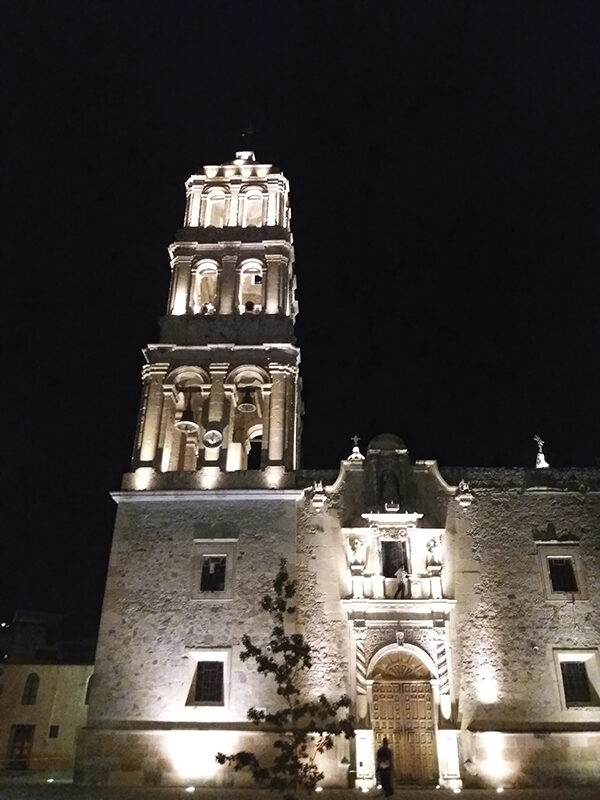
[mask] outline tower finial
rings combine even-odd
[[[351,454],[347,458],[348,461],[363,461],[364,457],[360,450],[357,443],[361,440],[359,436],[355,435],[350,439],[354,444]]]

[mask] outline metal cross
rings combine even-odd
[[[351,437],[351,441],[355,442],[354,443],[354,446],[358,446],[358,442],[360,441],[360,437],[357,436],[357,435],[353,435],[355,436]]]
[[[541,452],[544,444],[545,443],[538,434],[533,437],[535,442],[538,444],[539,451]]]

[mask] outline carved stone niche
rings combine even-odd
[[[420,680],[427,681],[431,679],[431,674],[425,665],[415,656],[406,652],[394,652],[384,657],[375,665],[370,674],[369,678],[375,681],[395,681]]]
[[[365,591],[364,576],[368,575],[367,564],[370,548],[370,531],[367,529],[344,529],[343,531],[345,538],[346,551],[348,563],[352,578],[352,596],[356,598],[361,598],[365,596]]]
[[[411,511],[416,509],[418,494],[406,445],[400,438],[392,434],[382,434],[372,439],[368,446],[365,463],[366,467],[365,500],[368,511],[393,513]]]

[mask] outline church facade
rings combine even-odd
[[[375,437],[362,452],[356,445],[337,470],[314,472],[300,469],[301,385],[293,330],[297,307],[288,182],[281,172],[245,151],[226,164],[207,166],[187,180],[185,221],[170,249],[171,286],[159,342],[146,347],[140,410],[131,468],[114,496],[118,505],[87,724],[79,739],[75,779],[88,783],[240,785],[248,778],[216,764],[216,752],[269,752],[272,734],[246,721],[249,706],[276,708],[274,687],[239,657],[243,633],[266,644],[270,621],[259,605],[284,558],[298,586],[296,629],[311,644],[313,661],[307,693],[351,696],[357,738],[338,742],[323,760],[324,786],[369,789],[376,784],[374,753],[385,736],[393,749],[397,783],[449,787],[600,783],[600,469],[439,469],[435,461],[411,461],[405,442],[391,433]]]

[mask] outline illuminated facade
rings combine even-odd
[[[411,462],[403,440],[390,434],[375,437],[362,454],[357,446],[336,472],[310,472],[299,468],[301,401],[293,323],[297,310],[287,181],[280,172],[242,151],[231,163],[206,167],[188,180],[184,225],[171,248],[171,287],[159,343],[147,346],[141,406],[131,469],[116,496],[118,511],[103,610],[88,725],[81,738],[75,777],[84,782],[229,785],[235,776],[213,759],[216,751],[269,750],[271,733],[258,731],[245,719],[249,706],[275,707],[274,689],[239,657],[242,634],[264,643],[268,621],[259,603],[284,557],[298,582],[297,625],[312,646],[313,664],[308,692],[350,695],[358,728],[355,742],[339,742],[323,761],[324,785],[370,788],[375,784],[374,751],[385,735],[394,749],[397,781],[459,788],[463,785],[539,785],[551,777],[572,782],[600,782],[600,470],[439,469],[434,461]]]

